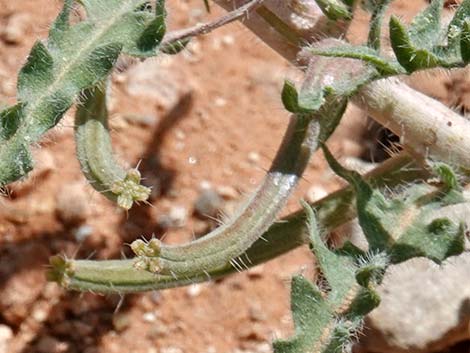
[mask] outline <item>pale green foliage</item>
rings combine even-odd
[[[36,142],[47,130],[56,125],[65,112],[76,100],[81,91],[98,83],[108,75],[120,53],[138,56],[148,56],[157,54],[157,47],[165,32],[164,17],[159,6],[156,13],[149,11],[146,0],[81,0],[87,14],[87,19],[74,25],[70,25],[69,18],[73,0],[66,0],[62,11],[51,27],[48,40],[44,43],[39,41],[35,44],[18,78],[18,104],[0,112],[0,185],[4,185],[23,176],[33,168],[29,145]]]
[[[351,5],[351,1],[337,0],[316,0],[316,2],[320,8],[327,17],[332,20],[347,20],[351,19],[352,15]]]
[[[343,168],[333,157],[326,147],[324,147],[325,157],[334,171],[351,183],[355,191],[359,222],[370,247],[367,254],[348,242],[339,250],[329,250],[320,237],[313,210],[305,204],[312,251],[316,258],[321,275],[326,283],[319,282],[319,287],[300,276],[292,278],[291,305],[296,332],[295,336],[288,340],[274,342],[274,353],[297,353],[318,352],[324,353],[343,352],[350,346],[352,337],[356,336],[361,327],[364,316],[380,304],[380,299],[374,288],[381,283],[385,271],[390,264],[403,262],[412,257],[425,256],[438,263],[450,256],[460,254],[464,249],[464,228],[462,224],[453,224],[450,220],[442,218],[428,220],[431,212],[446,205],[463,202],[463,198],[456,176],[448,166],[442,163],[435,164],[434,169],[440,178],[441,184],[438,191],[430,195],[427,185],[416,185],[398,197],[389,199],[365,182],[358,173]]]
[[[395,58],[384,57],[380,51],[381,27],[385,11],[391,0],[385,0],[369,2],[368,9],[373,12],[370,28],[368,46],[354,46],[343,42],[335,46],[320,42],[310,49],[312,53],[324,56],[360,59],[375,69],[366,80],[355,81],[356,89],[361,85],[370,81],[389,76],[413,72],[419,70],[437,67],[443,67],[447,68],[462,67],[468,64],[470,56],[470,24],[470,0],[464,0],[457,10],[453,18],[447,27],[443,28],[440,20],[443,7],[443,0],[433,0],[427,8],[417,15],[408,28],[397,17],[392,16],[389,23],[389,35],[392,48],[395,54]],[[354,88],[349,94],[355,93]]]
[[[348,244],[347,249],[333,251],[328,249],[320,237],[313,212],[307,204],[306,207],[312,251],[316,257],[319,268],[329,290],[322,289],[301,276],[294,277],[292,281],[291,298],[291,306],[296,332],[295,336],[288,340],[274,342],[274,353],[285,353],[322,352],[328,353],[340,352],[349,345],[352,336],[360,329],[363,316],[377,306],[380,300],[373,287],[373,281],[380,278],[388,260],[382,255],[373,256],[367,259],[364,253]],[[360,275],[360,282],[355,278]],[[376,257],[382,258],[379,262]]]
[[[354,187],[356,193],[358,217],[362,229],[366,237],[372,253],[385,252],[389,254],[391,263],[402,262],[412,257],[423,256],[440,263],[450,256],[461,253],[464,249],[464,225],[454,223],[447,219],[439,218],[429,220],[429,215],[434,211],[448,205],[462,202],[463,200],[456,178],[451,169],[441,162],[435,170],[442,177],[443,187],[431,197],[427,188],[419,184],[408,189],[406,193],[397,198],[389,199],[366,183],[358,173],[344,168],[336,161],[326,147],[324,147],[325,156],[332,169]]]

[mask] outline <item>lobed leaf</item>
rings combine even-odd
[[[361,286],[356,280],[356,274],[361,268],[355,253],[343,250],[335,251],[328,249],[320,237],[313,211],[308,205],[304,204],[305,210],[307,215],[311,246],[317,260],[319,269],[330,289],[329,291],[322,291],[315,285],[302,277],[298,276],[292,279],[291,296],[291,306],[295,330],[295,334],[291,339],[274,341],[274,353],[340,352],[350,341],[351,337],[360,328],[364,315],[377,306],[380,300],[371,283],[367,281],[366,286]]]

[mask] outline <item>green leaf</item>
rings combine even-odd
[[[286,80],[283,87],[281,96],[283,104],[286,110],[292,113],[301,114],[310,114],[313,112],[318,110],[322,105],[324,101],[322,89],[302,90],[300,95],[294,85],[291,81]]]
[[[417,48],[411,38],[405,27],[397,17],[392,16],[390,20],[390,38],[392,47],[399,63],[410,73],[422,69],[435,67],[441,65],[445,65],[445,62],[438,58],[437,56],[427,49]]]
[[[164,2],[159,0],[155,13],[148,11],[148,2],[144,0],[83,0],[79,1],[88,14],[86,19],[72,26],[69,22],[69,14],[74,1],[66,0],[62,10],[51,27],[47,42],[37,42],[32,49],[25,66],[21,69],[18,79],[18,98],[21,104],[13,108],[17,122],[7,121],[1,123],[0,140],[0,185],[4,185],[19,178],[32,168],[30,153],[27,151],[28,145],[36,142],[42,134],[55,125],[84,89],[88,88],[103,80],[110,72],[121,52],[137,56],[146,56],[158,54],[158,46],[164,34]],[[12,119],[11,108],[0,115],[1,119]]]
[[[275,353],[292,353],[312,351],[322,334],[322,329],[326,329],[331,322],[333,314],[324,300],[321,293],[318,288],[301,276],[297,276],[292,278],[291,291],[291,309],[296,332],[295,336],[291,339],[287,341],[275,341],[273,345]]]
[[[462,58],[465,64],[466,64],[470,63],[470,18],[463,23],[462,27],[460,45],[460,49]],[[470,9],[469,12],[470,14]]]
[[[448,47],[455,52],[459,52],[460,48],[461,33],[464,25],[468,18],[470,13],[470,0],[464,0],[455,12],[454,16],[448,25],[447,34]]]
[[[465,248],[465,228],[464,223],[456,224],[445,218],[439,218],[426,225],[418,219],[413,225],[409,227],[393,246],[390,251],[392,263],[400,263],[414,257],[425,257],[439,264],[449,257],[462,253]]]
[[[354,258],[343,253],[336,253],[329,250],[321,238],[318,229],[315,216],[309,204],[303,203],[304,208],[306,212],[311,246],[313,252],[318,262],[319,267],[323,275],[331,288],[328,300],[334,305],[339,305],[346,294],[355,282],[355,274],[356,268],[354,262]],[[337,270],[341,267],[341,271]]]
[[[292,113],[296,113],[299,111],[298,100],[298,93],[296,88],[293,82],[286,80],[283,87],[281,95],[282,101],[283,104],[286,110]]]
[[[401,210],[401,207],[395,203],[391,203],[379,192],[371,188],[362,178],[359,173],[345,169],[339,164],[325,145],[321,145],[326,159],[332,170],[339,176],[343,178],[351,184],[355,190],[359,223],[367,239],[371,251],[375,253],[384,252],[390,247],[393,242],[393,237],[390,230],[396,228],[395,219],[394,219]]]
[[[442,36],[440,24],[441,15],[443,7],[444,0],[432,0],[430,5],[426,8],[414,18],[409,28],[408,32],[410,40],[414,45],[421,49],[425,49],[432,50],[433,47],[438,44]]]
[[[42,42],[38,41],[34,45],[27,59],[26,63],[21,70],[18,77],[18,99],[22,101],[26,101],[30,98],[38,96],[48,88],[53,80],[54,73],[53,72],[53,59],[47,48]]]
[[[448,202],[457,203],[465,201],[457,195],[462,192],[456,181],[456,177],[449,168],[443,164],[438,164],[436,169],[443,180],[444,187],[440,188],[431,198],[429,194],[429,188],[423,185],[417,185],[409,189],[407,193],[401,197],[388,200],[377,190],[373,190],[361,177],[358,173],[343,168],[334,158],[326,147],[322,146],[327,161],[334,172],[348,181],[355,189],[359,223],[369,244],[370,252],[375,253],[384,253],[389,254],[391,263],[403,262],[412,257],[424,256],[439,263],[449,256],[461,253],[464,248],[464,234],[462,225],[453,223],[447,219],[441,219],[426,221],[433,212],[449,204]],[[360,277],[359,282],[364,285],[364,279]]]
[[[316,257],[319,269],[327,284],[330,289],[322,293],[319,288],[302,277],[293,277],[291,291],[291,306],[296,335],[288,340],[274,341],[274,353],[340,352],[360,328],[363,317],[371,310],[377,306],[380,300],[371,283],[367,283],[367,287],[362,287],[356,282],[355,274],[358,269],[356,256],[344,251],[333,251],[327,248],[319,234],[313,210],[304,202],[307,217],[312,249]]]
[[[348,5],[344,2],[340,0],[316,0],[316,2],[322,11],[329,19],[334,21],[341,20],[347,20],[351,19],[352,15],[352,11],[350,5]]]

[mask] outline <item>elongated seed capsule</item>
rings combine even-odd
[[[229,264],[221,268],[189,276],[176,278],[171,275],[165,275],[144,271],[136,266],[135,260],[104,260],[100,261],[86,260],[77,260],[52,257],[50,261],[51,267],[47,277],[72,290],[102,292],[117,292],[122,293],[171,288],[225,276],[237,270]],[[252,267],[281,255],[301,245],[309,242],[309,238],[305,233],[305,210],[301,210],[268,227],[270,228],[241,257],[248,267]],[[356,214],[354,193],[349,185],[312,204],[318,218],[319,226],[324,229],[329,231],[353,219]],[[412,158],[405,154],[401,154],[388,160],[368,174],[365,179],[373,185],[379,187],[385,184],[389,187],[424,179],[428,176],[427,172],[414,163]],[[431,192],[436,191],[431,187]]]
[[[134,202],[147,200],[150,194],[150,188],[140,185],[141,175],[137,169],[125,170],[118,164],[113,155],[111,140],[108,124],[108,115],[106,105],[106,96],[105,87],[103,83],[95,87],[84,91],[83,95],[84,99],[77,109],[75,120],[75,135],[77,154],[82,171],[89,182],[95,189],[126,210],[131,208]]]
[[[189,243],[180,245],[166,245],[154,238],[147,244],[139,239],[130,245],[137,256],[135,263],[136,267],[160,274],[165,274],[177,277],[184,277],[223,267],[230,261],[234,267],[243,267],[235,259],[253,244],[271,225],[277,214],[281,210],[298,181],[303,172],[311,154],[317,147],[318,136],[320,132],[320,123],[318,118],[307,115],[298,114],[292,116],[290,123],[282,144],[272,166],[261,184],[243,209],[235,216],[231,222],[221,226],[205,236]]]

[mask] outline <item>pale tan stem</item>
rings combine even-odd
[[[262,5],[258,7],[256,11],[243,20],[243,24],[252,31],[268,45],[289,61],[295,62],[298,54],[304,45],[325,37],[340,37],[345,34],[347,27],[347,22],[335,22],[328,19],[322,12],[314,0],[265,0]],[[215,0],[213,1],[228,11],[231,11],[249,2],[248,0],[241,0],[237,1],[229,0]]]
[[[402,144],[409,147],[415,152],[424,157],[434,157],[470,170],[470,122],[441,103],[421,93],[414,90],[395,77],[376,81],[363,87],[353,99],[354,103],[366,111],[378,122],[400,136]]]

